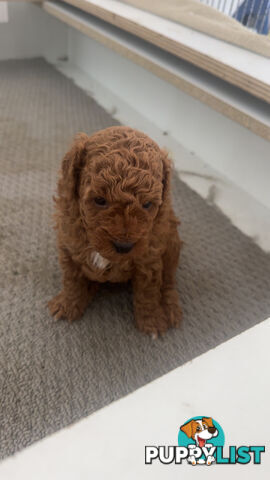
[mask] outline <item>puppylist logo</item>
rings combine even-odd
[[[184,461],[193,466],[197,465],[228,464],[240,464],[244,465],[250,463],[261,464],[261,454],[265,452],[265,446],[247,446],[243,445],[238,447],[233,445],[229,446],[227,455],[224,454],[225,436],[222,428],[218,422],[210,417],[193,417],[187,421],[180,427],[178,435],[178,446],[145,446],[145,464],[152,465],[154,461],[158,461],[164,464],[169,464],[173,463],[180,464]]]

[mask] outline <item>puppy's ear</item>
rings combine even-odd
[[[62,164],[62,168],[61,177],[59,183],[59,187],[60,193],[64,194],[65,198],[73,199],[78,198],[80,179],[82,169],[85,163],[86,151],[86,144],[90,138],[84,133],[80,133],[76,135],[76,136],[70,149],[66,154],[63,159]]]
[[[213,427],[213,425],[214,427],[213,422],[211,417],[204,417],[203,416],[202,421],[206,423],[208,427]]]
[[[162,154],[163,172],[163,181],[162,179],[163,187],[163,201],[167,199],[170,189],[171,171],[172,167],[172,163],[168,156],[168,152],[165,151],[167,150],[162,150]]]
[[[193,431],[193,424],[197,422],[193,421],[195,420],[191,420],[191,421],[181,426],[180,429],[182,431],[190,438],[192,437]]]

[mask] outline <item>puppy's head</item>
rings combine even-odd
[[[187,436],[195,441],[198,446],[203,447],[208,440],[218,435],[218,431],[214,425],[212,419],[213,418],[204,417],[200,420],[192,420],[180,427],[180,428]]]
[[[157,223],[161,221],[168,207],[169,201],[170,162],[166,153],[159,148],[157,144],[144,134],[127,127],[111,127],[97,133],[90,137],[84,134],[77,135],[70,151],[65,156],[62,165],[62,174],[59,183],[59,190],[60,196],[64,197],[70,210],[80,216],[91,247],[106,259],[117,262],[141,255],[145,253],[149,244],[149,236]]]

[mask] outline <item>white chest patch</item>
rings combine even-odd
[[[95,251],[91,253],[91,260],[94,266],[99,269],[104,269],[108,266],[109,262],[108,260],[103,257],[97,252],[96,253]]]

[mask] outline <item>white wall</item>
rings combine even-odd
[[[238,124],[216,112],[202,103],[185,94],[173,86],[158,78],[148,71],[115,53],[70,27],[68,35],[68,53],[70,61],[86,72],[89,76],[111,91],[161,129],[167,131],[179,142],[190,151],[195,152],[199,157],[252,195],[263,204],[270,208],[270,190],[269,186],[270,172],[270,144]]]
[[[58,58],[66,54],[67,40],[67,27],[63,24],[43,11],[39,6],[26,2],[8,2],[8,23],[0,23],[0,60],[12,58],[28,58],[40,56],[44,56],[53,62]]]

